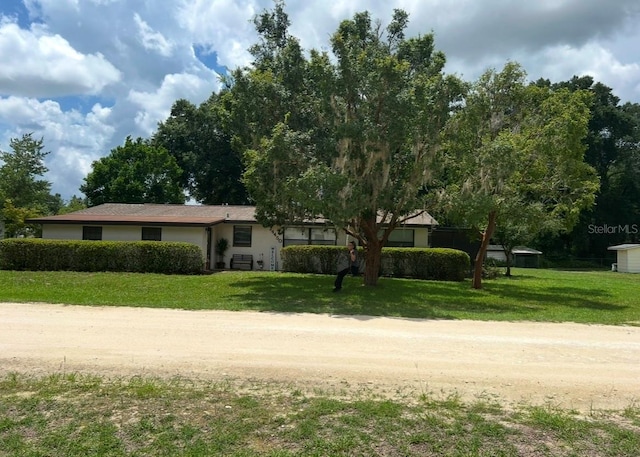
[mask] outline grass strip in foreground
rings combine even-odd
[[[397,392],[393,399],[368,389],[347,389],[330,392],[307,392],[291,385],[243,381],[205,382],[178,378],[171,380],[149,378],[109,379],[72,373],[33,377],[12,373],[0,378],[0,456],[30,455],[99,456],[292,456],[368,456],[372,455],[403,456],[443,455],[452,456],[587,456],[635,457],[640,446],[640,407],[631,405],[623,411],[594,411],[587,417],[548,405],[505,408],[495,399],[479,399],[472,403],[464,403],[455,395],[439,399],[426,393]]]

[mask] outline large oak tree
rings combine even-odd
[[[433,161],[441,146],[441,133],[462,90],[462,84],[456,77],[444,75],[445,55],[434,50],[434,38],[431,33],[408,39],[404,34],[409,15],[396,9],[388,27],[384,28],[364,12],[342,22],[331,38],[332,55],[314,50],[304,53],[297,39],[288,34],[289,21],[281,1],[276,3],[274,11],[264,13],[254,20],[262,41],[252,48],[255,60],[252,66],[235,71],[229,81],[228,93],[224,94],[237,133],[234,144],[243,150],[246,165],[245,182],[256,204],[259,221],[268,226],[283,226],[322,216],[360,241],[366,252],[365,285],[376,285],[382,250],[393,228],[424,210]]]
[[[445,157],[447,184],[441,196],[446,213],[464,224],[480,228],[483,236],[480,249],[475,261],[473,288],[480,288],[483,262],[488,245],[498,225],[503,223],[506,230],[512,233],[518,230],[535,233],[570,229],[577,221],[581,211],[592,206],[599,183],[595,170],[584,161],[585,145],[589,115],[590,94],[584,91],[526,85],[524,72],[516,63],[508,63],[501,72],[489,70],[473,84],[465,99],[465,108],[455,114],[448,128],[448,141]]]

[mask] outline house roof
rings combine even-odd
[[[619,245],[608,247],[608,250],[613,250],[617,251],[624,250],[628,250],[633,249],[640,248],[640,244],[622,244],[620,245]]]
[[[418,216],[413,217],[402,224],[398,227],[407,226],[434,226],[439,224],[437,222],[428,212],[424,211],[417,215]]]
[[[107,203],[67,214],[27,219],[32,223],[63,224],[99,224],[104,223],[116,225],[137,225],[141,224],[160,225],[205,226],[215,225],[227,221],[238,223],[257,223],[255,215],[256,206],[224,205],[195,205]],[[424,212],[406,221],[400,226],[428,226],[438,224],[429,213]],[[324,220],[320,219],[309,223],[324,224]]]
[[[40,223],[67,224],[92,224],[105,223],[125,225],[140,224],[175,225],[207,226],[214,225],[229,220],[236,222],[256,223],[254,206],[205,205],[181,205],[159,204],[130,204],[108,203],[67,214],[29,219],[29,222]]]

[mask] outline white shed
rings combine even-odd
[[[539,268],[539,259],[543,252],[524,246],[518,246],[511,249],[512,264],[513,266],[529,268]],[[506,256],[502,245],[489,245],[487,250],[486,257],[488,259],[494,259],[501,262],[506,262]]]
[[[640,244],[623,244],[609,247],[608,250],[617,251],[617,271],[627,273],[640,273]]]

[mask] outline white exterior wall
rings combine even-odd
[[[82,225],[49,224],[42,224],[42,239],[77,240],[82,240]]]
[[[640,273],[640,248],[630,249],[632,250],[627,251],[627,262],[628,272],[633,273]]]
[[[625,273],[629,272],[628,269],[628,264],[627,257],[628,251],[624,250],[618,250],[617,253],[617,268],[619,272],[623,272]]]
[[[207,244],[206,229],[203,227],[184,227],[162,226],[162,241],[185,242],[197,245],[202,250],[204,260]],[[96,224],[91,226],[102,226],[102,239],[105,241],[140,241],[142,236],[142,226],[100,225]],[[42,238],[47,239],[78,240],[82,240],[83,225],[49,224],[43,224],[43,231]]]
[[[207,246],[207,232],[205,227],[177,227],[171,226],[169,227],[162,227],[162,241],[175,242],[185,242],[197,245],[205,255]],[[138,235],[139,240],[141,237],[141,230]]]
[[[102,225],[102,240],[107,241],[141,241],[141,226],[116,226]]]
[[[263,269],[268,271],[272,269],[279,270],[282,268],[281,262],[280,251],[283,247],[282,236],[278,234],[274,234],[268,229],[259,224],[239,223],[229,222],[215,226],[213,229],[212,250],[215,250],[215,245],[218,239],[222,238],[226,238],[229,246],[224,259],[226,268],[229,268],[231,259],[234,254],[248,254],[253,256],[253,266],[254,270],[260,269],[257,262],[262,259],[263,261]],[[251,246],[233,246],[233,240],[234,226],[252,226],[252,232]],[[214,251],[212,255],[212,262],[217,261],[217,255]]]
[[[429,247],[429,230],[425,227],[420,227],[418,228],[414,228],[414,247],[426,248]]]
[[[636,249],[620,250],[617,251],[617,267],[619,272],[628,273],[640,273],[640,248],[634,248]]]

